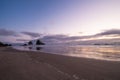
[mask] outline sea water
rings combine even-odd
[[[38,51],[47,53],[56,54],[68,56],[79,57],[91,58],[96,59],[106,60],[115,61],[120,61],[120,46],[116,45],[45,45],[43,46],[14,46],[15,49],[23,50],[32,51]]]

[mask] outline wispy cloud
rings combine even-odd
[[[89,38],[93,37],[93,35],[91,36],[73,36],[58,34],[60,35],[48,35],[43,37],[42,39],[48,39],[55,40],[59,40],[66,41],[67,40],[68,41],[80,39]]]
[[[120,29],[109,29],[111,30],[107,30],[103,32],[97,34],[95,34],[99,36],[106,35],[120,35]]]
[[[107,30],[103,32],[95,34],[95,35],[81,36],[71,36],[59,34],[60,35],[49,35],[45,36],[42,38],[41,39],[47,43],[61,43],[72,42],[76,42],[76,41],[80,42],[84,42],[89,41],[86,43],[92,42],[90,41],[95,42],[93,41],[100,42],[98,41],[103,42],[110,40],[108,41],[113,41],[114,38],[114,41],[120,39],[120,35],[119,37],[120,33],[120,30],[118,29],[109,29],[111,30]],[[112,37],[110,37],[108,38],[109,35],[116,35]],[[103,37],[104,35],[104,39]],[[117,35],[117,39],[116,37]]]
[[[28,32],[24,31],[26,32],[20,32],[22,33],[29,36],[33,38],[39,37],[43,34],[32,32]]]
[[[20,36],[17,32],[10,30],[4,29],[0,29],[0,36],[17,36],[15,37]]]
[[[55,43],[53,44],[57,43],[61,43],[62,42],[63,44],[63,40],[65,43],[66,39],[64,39],[68,37],[69,36],[60,34],[58,35],[47,35],[41,38],[41,40],[48,44],[52,44]]]
[[[113,39],[118,41],[120,38],[120,29],[112,29],[104,31],[105,32],[98,33],[94,35],[78,36],[71,36],[62,34],[52,35],[44,35],[43,37],[43,34],[31,32],[23,31],[25,32],[17,32],[10,30],[4,29],[0,29],[0,36],[1,36],[0,38],[4,38],[2,39],[0,39],[1,40],[3,41],[5,39],[6,41],[9,40],[7,41],[12,40],[13,42],[13,39],[15,43],[15,41],[18,42],[26,42],[32,39],[40,38],[43,42],[50,44],[59,43],[71,43],[69,42],[73,43],[75,42],[79,43],[84,42],[84,43],[97,42],[113,41]],[[10,38],[11,39],[6,39],[6,36]],[[111,35],[115,35],[115,36],[109,37],[110,36]],[[105,37],[108,37],[108,38]]]
[[[63,43],[74,42],[79,40],[80,41],[82,39],[86,38],[90,38],[92,36],[73,36],[58,34],[60,35],[49,35],[45,36],[42,38],[41,39],[42,41],[49,44],[53,44],[54,42],[54,44],[58,43],[62,44]]]
[[[29,39],[16,39],[16,41],[25,42],[27,42],[31,40]]]

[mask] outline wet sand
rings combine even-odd
[[[21,51],[15,50],[11,48],[0,47],[0,80],[120,80],[120,62],[116,61],[109,61],[90,59],[84,58],[80,58],[64,56],[60,55],[44,53],[40,52],[25,51]]]

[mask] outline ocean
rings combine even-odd
[[[64,55],[66,56],[79,57],[89,58],[102,60],[115,61],[120,61],[120,46],[116,45],[45,45],[43,46],[13,46],[13,48],[21,50],[30,51],[35,51],[48,53],[53,54]]]

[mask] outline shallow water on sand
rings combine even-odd
[[[14,48],[21,50],[36,51],[45,52],[55,54],[70,56],[79,57],[83,57],[96,59],[107,60],[116,61],[120,61],[120,46],[114,46],[110,45],[112,46],[108,45],[110,46],[95,45],[76,45],[72,46],[64,45],[65,46],[61,45],[46,45],[42,46],[14,46]]]

